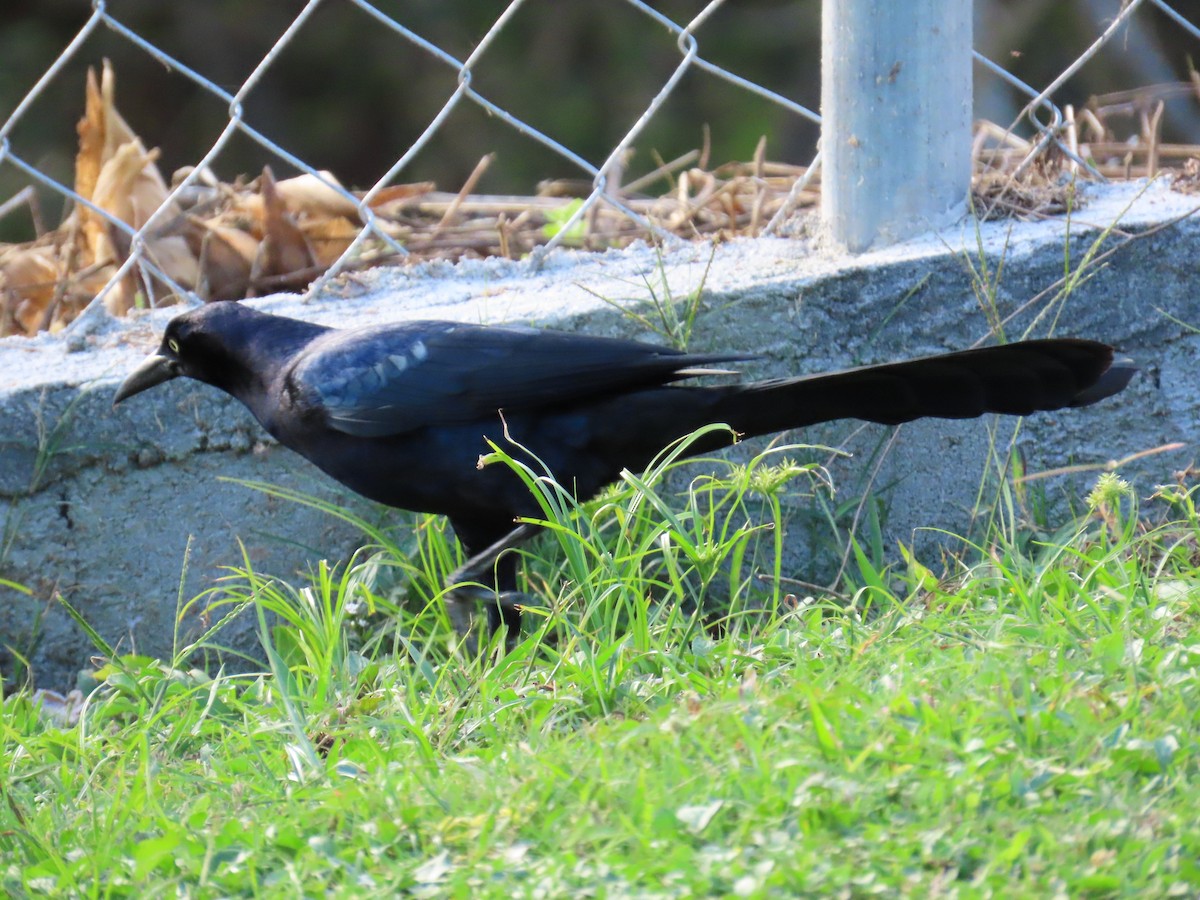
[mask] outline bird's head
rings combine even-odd
[[[115,405],[134,395],[180,376],[192,378],[217,387],[243,400],[245,391],[258,385],[286,360],[289,355],[325,328],[309,323],[268,314],[236,302],[217,302],[204,305],[176,316],[167,325],[159,348],[125,378],[114,396]]]
[[[237,303],[215,303],[202,306],[173,318],[167,325],[159,348],[126,377],[118,389],[113,401],[115,405],[134,395],[180,376],[185,376],[212,383],[213,377],[219,370],[225,342],[224,337],[242,316],[242,308]]]

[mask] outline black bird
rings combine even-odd
[[[517,327],[491,327],[439,321],[421,321],[341,330],[265,313],[235,302],[218,302],[183,313],[168,323],[160,348],[123,381],[113,403],[182,375],[213,385],[241,401],[272,436],[354,491],[384,505],[446,515],[470,558],[450,582],[489,581],[494,567],[496,592],[487,591],[490,629],[508,624],[510,639],[517,635],[516,557],[501,553],[531,537],[536,529],[513,520],[540,513],[530,493],[506,466],[477,466],[487,437],[501,443],[505,423],[513,439],[537,455],[563,484],[585,499],[619,476],[621,469],[641,470],[671,441],[710,423],[726,423],[745,438],[842,418],[896,424],[924,417],[969,418],[992,412],[1018,415],[1088,405],[1123,390],[1136,369],[1126,361],[1115,363],[1109,345],[1077,339],[1034,340],[824,374],[719,386],[676,385],[671,383],[705,373],[708,366],[754,358],[738,353],[694,354],[644,343]],[[460,588],[450,595],[450,612],[460,630],[469,623],[469,605],[481,595]],[[730,443],[729,433],[717,432],[689,447],[696,454]]]

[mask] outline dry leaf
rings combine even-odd
[[[158,150],[147,150],[115,108],[115,75],[106,59],[98,86],[94,70],[88,69],[85,114],[78,125],[79,147],[76,159],[75,190],[95,206],[134,229],[140,229],[163,204],[169,191],[156,164]],[[82,267],[121,265],[129,252],[128,235],[99,213],[88,207],[78,207],[73,215],[79,224],[83,252],[77,262]],[[145,244],[145,257],[170,279],[187,290],[195,286],[199,273],[197,260],[182,237],[150,235]],[[113,313],[123,313],[133,306],[139,286],[131,274],[105,296],[105,306]],[[145,286],[152,299],[170,293],[170,289],[153,281]],[[178,216],[179,210],[171,209],[171,216]]]
[[[76,192],[86,199],[92,199],[102,165],[114,155],[118,147],[127,143],[137,141],[137,137],[115,108],[115,77],[109,61],[105,58],[102,69],[101,82],[97,85],[94,69],[89,67],[87,74],[84,118],[77,125],[79,148],[76,159]]]
[[[153,167],[158,151],[146,152],[137,140],[121,145],[112,157],[102,164],[91,200],[94,204],[114,217],[136,229],[157,209],[165,195],[165,189],[156,192],[153,178],[142,177],[147,167]],[[90,252],[89,261],[101,263],[114,261],[118,257],[108,236],[109,221],[89,209],[81,209],[85,244]]]
[[[206,221],[190,216],[185,235],[191,250],[199,260],[200,272],[197,288],[206,301],[235,300],[245,297],[249,289],[252,269],[259,252],[259,240],[241,229],[221,225],[214,221]]]
[[[369,204],[370,208],[377,213],[381,213],[384,207],[395,207],[388,212],[394,213],[411,201],[434,191],[436,187],[435,182],[420,182],[409,184],[395,185],[383,188],[372,199]]]
[[[333,188],[314,176],[306,174],[273,183],[273,188],[283,205],[298,223],[310,218],[322,218],[332,216],[342,216],[355,220],[359,217],[357,203],[344,197]],[[240,205],[246,213],[261,221],[263,217],[263,197],[259,194],[241,198]],[[323,178],[334,185],[341,185],[331,173],[322,171]]]
[[[306,286],[313,277],[314,258],[303,233],[288,212],[268,166],[259,182],[262,202],[262,240],[255,277],[275,277],[270,289],[298,289]]]
[[[41,326],[45,313],[53,299],[59,279],[59,269],[56,261],[54,248],[50,246],[32,246],[14,249],[0,256],[0,295],[6,296],[11,302],[15,323],[27,334],[35,334]]]
[[[319,217],[340,216],[350,219],[356,219],[358,214],[357,205],[329,185],[340,185],[332,173],[321,171],[321,175],[329,184],[324,183],[314,176],[306,173],[277,183],[276,190],[292,214],[298,217]]]
[[[333,264],[351,244],[361,229],[361,225],[346,218],[338,217],[315,219],[302,223],[301,228],[315,258],[316,265],[324,269]]]

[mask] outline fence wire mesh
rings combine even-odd
[[[570,8],[543,0],[514,0],[485,15],[465,42],[440,19],[403,0],[309,0],[282,22],[258,4],[233,4],[244,18],[232,32],[205,28],[188,7],[101,0],[64,0],[46,6],[46,17],[78,16],[80,27],[11,97],[0,96],[0,236],[0,334],[62,327],[96,296],[117,313],[183,296],[201,300],[235,298],[282,290],[318,290],[340,273],[378,263],[471,255],[539,258],[556,245],[601,249],[641,238],[665,240],[790,233],[819,196],[819,4],[714,0],[706,4],[602,0]],[[977,187],[989,213],[1045,214],[1057,211],[1063,175],[1097,180],[1147,175],[1200,156],[1200,77],[1184,61],[1200,36],[1198,23],[1164,0],[1074,0],[1071,4],[990,2],[976,7]],[[383,72],[376,117],[407,106],[409,137],[375,142],[377,131],[353,122],[322,132],[324,143],[293,138],[277,81],[320,77],[324,109],[300,113],[314,119],[351,102],[336,92],[341,73],[355,68]],[[155,146],[170,140],[174,99],[154,100],[159,82],[220,107],[218,124],[176,151],[175,175],[163,176]],[[1032,76],[1005,23],[1054,6],[1071,6],[1071,58],[1059,59],[1040,44]],[[749,112],[737,126],[694,122],[695,149],[654,156],[658,122],[679,106],[707,118],[718,107]],[[506,194],[481,193],[495,159],[489,140],[547,169],[544,181]],[[577,84],[599,84],[573,112],[611,131],[606,144],[577,142],[563,120],[543,114],[552,101],[570,107]],[[438,158],[474,152],[475,163],[448,192],[422,176]],[[75,147],[48,147],[38,123],[78,117],[78,95],[87,97]],[[369,144],[374,166],[347,179],[326,148]],[[609,65],[573,52],[603,30],[617,33],[618,60]],[[228,56],[244,43],[267,48],[237,58],[244,75],[234,80],[210,57]],[[750,53],[727,53],[729,34],[744,23],[757,22]],[[118,111],[130,87],[126,71],[137,71],[136,133]],[[190,17],[184,35],[160,28],[163,16]],[[341,46],[340,69],[323,71],[328,45]],[[254,159],[257,170],[229,171],[229,160]],[[756,136],[722,144],[717,128]],[[743,158],[715,162],[716,145]],[[64,214],[52,224],[45,213],[62,202]],[[1073,103],[1082,79],[1092,99]],[[345,91],[362,91],[361,81],[347,78]],[[473,116],[487,127],[461,130]],[[696,98],[718,96],[716,108]]]

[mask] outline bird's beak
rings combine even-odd
[[[156,353],[150,356],[132,372],[127,376],[118,389],[113,400],[114,406],[131,396],[139,393],[176,377],[180,374],[176,362],[168,357]]]

